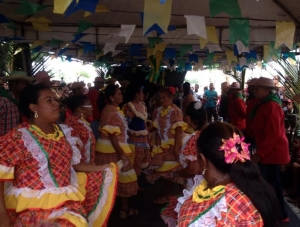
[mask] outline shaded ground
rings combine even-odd
[[[139,210],[139,214],[137,217],[125,219],[120,219],[118,209],[119,211],[119,203],[117,199],[115,206],[109,221],[108,227],[166,227],[163,221],[160,217],[160,211],[165,205],[156,205],[152,203],[153,199],[158,195],[159,195],[164,185],[163,181],[159,181],[154,185],[147,184],[144,180],[139,184],[146,190],[138,192],[138,195],[131,199],[131,206]],[[281,224],[280,227],[300,227],[300,213],[299,209],[291,205],[286,205],[289,214],[290,222],[286,224]],[[299,216],[299,217],[295,214],[296,212]],[[291,210],[290,206],[293,208]]]

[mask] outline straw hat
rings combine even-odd
[[[250,79],[247,83],[248,86],[253,86],[254,84],[258,79],[259,78],[252,78],[254,79]]]
[[[6,76],[2,78],[1,79],[6,82],[9,81],[20,80],[24,80],[30,82],[34,80],[34,78],[33,77],[29,77],[26,72],[22,71],[14,71],[8,76]]]
[[[39,72],[35,74],[35,83],[34,83],[35,85],[38,84],[45,82],[49,82],[51,78],[47,72],[43,70],[44,71],[39,71]]]
[[[277,88],[274,84],[273,80],[265,77],[261,77],[257,79],[253,84],[253,86],[258,86],[272,88]]]
[[[222,83],[221,84],[221,89],[224,89],[229,88],[229,83],[228,82],[224,82]]]
[[[70,88],[72,90],[74,90],[78,88],[86,86],[85,85],[85,83],[81,82],[76,82],[72,83],[72,84]]]
[[[113,78],[109,78],[105,80],[105,84],[110,85],[108,84],[113,84],[114,85],[115,84],[117,80]]]
[[[241,90],[240,85],[238,82],[234,82],[230,85],[230,89],[234,89]]]

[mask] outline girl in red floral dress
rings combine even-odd
[[[184,138],[183,144],[180,150],[179,160],[183,168],[179,171],[174,174],[177,176],[187,178],[186,189],[190,190],[194,183],[202,178],[197,159],[196,143],[202,129],[206,126],[207,122],[207,118],[205,108],[203,107],[201,102],[192,102],[187,105],[186,112],[186,120],[189,126],[193,129],[194,133],[186,135]],[[177,219],[178,215],[174,210],[177,204],[178,197],[170,197],[170,203],[161,211],[161,216],[165,222],[169,227],[173,227],[177,226]]]
[[[100,166],[92,165],[81,162],[81,154],[77,147],[78,138],[71,136],[72,129],[64,125],[58,125],[54,123],[59,119],[59,106],[52,91],[43,85],[36,85],[25,88],[20,97],[20,110],[29,119],[27,123],[23,123],[6,135],[0,138],[0,218],[2,226],[14,226],[35,227],[45,223],[50,223],[65,227],[105,226],[109,216],[114,200],[116,184],[116,166],[112,164]],[[87,194],[91,191],[95,192],[91,195]]]
[[[270,186],[260,175],[258,168],[250,159],[249,145],[245,143],[240,131],[232,125],[226,123],[216,122],[206,127],[201,133],[197,141],[198,159],[198,163],[203,179],[195,183],[191,190],[186,190],[183,192],[184,196],[178,199],[178,203],[176,209],[178,213],[178,226],[181,227],[192,226],[190,227],[202,226],[221,227],[225,226],[246,227],[271,227],[278,226],[280,218],[280,209],[274,192]]]

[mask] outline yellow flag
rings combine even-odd
[[[280,47],[280,45],[284,44],[291,50],[293,50],[293,45],[295,32],[296,28],[294,22],[276,22],[276,32],[275,49],[276,49]]]
[[[64,14],[69,5],[71,4],[72,0],[54,0],[54,2],[53,13],[60,14]]]
[[[96,13],[101,13],[110,12],[110,9],[107,8],[103,5],[97,5],[95,12]],[[87,10],[84,14],[84,17],[87,17],[91,15],[92,13],[88,11]]]
[[[155,49],[151,48],[148,47],[147,50],[147,58],[148,58],[153,55],[153,50]]]
[[[201,49],[205,49],[203,48],[208,44],[206,43],[211,42],[217,44],[219,43],[218,38],[216,31],[216,28],[213,26],[207,26],[206,29],[207,35],[207,39],[205,39],[201,37],[199,37],[199,40]]]
[[[263,56],[264,54],[263,58],[265,62],[266,61],[267,62],[269,58],[269,44],[265,44],[263,47]]]
[[[234,52],[231,50],[227,50],[226,53],[226,57],[229,65],[231,65],[232,62],[235,61],[233,62],[238,62],[237,58],[238,57],[234,56]]]
[[[42,45],[46,43],[47,41],[40,40],[36,40],[36,42],[35,40],[31,46],[31,48],[34,48]]]
[[[149,29],[152,26],[156,23],[166,34],[168,32],[168,28],[171,18],[172,0],[166,0],[164,4],[163,3],[162,5],[160,0],[145,0],[144,5],[144,13],[143,30],[143,34],[145,34]]]
[[[77,56],[77,58],[80,58],[84,53],[84,49],[82,48],[81,47],[78,51]]]
[[[155,55],[158,51],[163,52],[165,49],[167,45],[166,43],[158,43],[160,44],[156,44],[154,50],[153,51],[153,55]]]
[[[100,57],[104,56],[104,52],[103,51],[101,52],[100,53],[96,55],[96,60]]]
[[[50,26],[49,28],[49,23],[51,23],[53,22],[49,20],[43,16],[39,17],[31,17],[25,20],[25,22],[31,22],[33,26],[34,30],[39,31],[51,31]]]
[[[157,74],[160,69],[160,67],[163,56],[161,51],[159,51],[155,53],[156,63],[156,72]]]

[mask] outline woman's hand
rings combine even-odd
[[[123,161],[123,166],[121,170],[124,171],[129,168],[131,167],[131,163],[129,159],[125,154],[121,154],[120,156],[119,154],[119,159]]]

